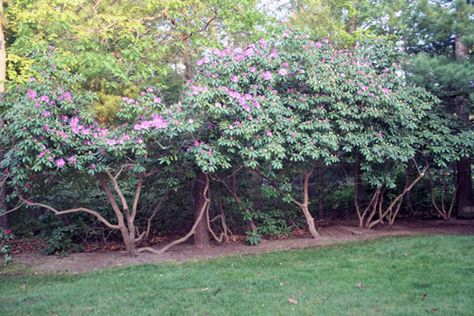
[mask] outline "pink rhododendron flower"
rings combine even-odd
[[[237,75],[233,75],[232,77],[231,75],[231,81],[235,83],[236,83],[240,80],[239,79]]]
[[[287,69],[285,68],[281,68],[280,70],[279,68],[278,74],[282,76],[286,76],[288,73]]]
[[[245,55],[246,57],[250,57],[254,55],[254,49],[252,48],[247,48],[245,52]]]
[[[268,130],[264,133],[268,136],[271,137],[273,135],[271,131],[269,130]]]
[[[60,159],[55,160],[55,165],[59,168],[63,168],[65,166],[65,162],[63,158],[58,158]]]
[[[70,101],[68,102],[72,101],[72,96],[71,92],[67,91],[69,92],[65,92],[60,98],[61,100]]]
[[[36,99],[37,95],[37,92],[31,89],[30,88],[27,92],[27,96],[31,99],[33,100]]]
[[[43,103],[44,102],[48,103],[50,100],[50,98],[48,96],[44,95],[40,97],[40,99]]]
[[[154,103],[161,103],[161,100],[163,100],[159,97],[155,97],[153,100]]]
[[[77,164],[77,158],[74,156],[72,156],[67,159],[67,160],[69,164],[73,165],[73,166]]]
[[[276,49],[272,49],[272,50],[269,55],[269,58],[274,58],[278,57],[278,51]]]
[[[153,115],[152,113],[152,122],[151,122],[153,127],[161,129],[161,128],[165,128],[168,126],[168,122],[160,115],[158,115],[154,113]]]
[[[272,73],[269,71],[265,71],[263,74],[263,79],[268,81],[269,80],[273,79],[272,78]]]

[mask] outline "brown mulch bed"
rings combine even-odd
[[[379,226],[374,229],[368,230],[357,227],[354,222],[345,222],[320,228],[321,238],[313,239],[304,231],[295,231],[290,238],[284,239],[263,240],[259,246],[247,246],[243,243],[242,238],[237,237],[232,242],[217,244],[205,249],[197,249],[190,243],[179,245],[167,252],[160,255],[144,253],[136,257],[127,256],[124,252],[118,250],[123,249],[120,244],[113,244],[106,247],[99,245],[86,245],[86,252],[72,254],[66,257],[42,255],[38,250],[40,244],[34,244],[29,248],[23,245],[21,250],[28,250],[14,255],[14,260],[19,263],[27,265],[36,273],[50,273],[55,272],[82,273],[108,267],[115,267],[147,263],[155,263],[171,261],[187,261],[233,255],[255,254],[292,249],[315,247],[390,236],[402,236],[440,234],[474,234],[474,220],[452,220],[448,222],[437,220],[409,221],[401,221],[393,226]],[[161,242],[153,246],[158,249],[168,241],[156,240]]]

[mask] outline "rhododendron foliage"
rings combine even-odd
[[[61,172],[68,170],[84,171],[93,174],[115,168],[124,163],[133,164],[137,172],[143,171],[146,162],[156,156],[156,152],[150,155],[150,141],[161,135],[172,136],[173,130],[168,128],[173,118],[172,112],[165,109],[154,89],[150,88],[137,99],[125,97],[120,111],[117,115],[119,121],[116,126],[103,126],[97,121],[93,120],[88,108],[87,99],[76,96],[71,92],[38,80],[31,80],[24,96],[17,99],[15,104],[4,114],[8,124],[3,133],[12,137],[14,147],[6,153],[5,167],[15,168],[12,178],[16,185],[27,181],[30,174],[51,171]]]
[[[408,86],[390,54],[395,54],[385,47],[386,55],[372,52],[376,47],[363,45],[344,50],[334,47],[329,40],[315,41],[300,33],[287,31],[272,41],[261,40],[248,46],[209,51],[197,64],[198,72],[183,103],[184,112],[195,120],[200,128],[196,136],[200,141],[190,148],[202,169],[211,172],[238,164],[257,170],[281,182],[291,169],[309,177],[316,166],[335,164],[345,155],[359,149],[364,160],[372,164],[383,164],[387,160],[406,161],[415,155],[414,147],[418,140],[411,135],[431,107],[432,99],[424,90]],[[308,215],[307,204],[289,197],[299,205]],[[283,168],[286,174],[276,175]]]
[[[113,126],[104,126],[94,119],[90,111],[91,97],[83,94],[76,95],[51,79],[30,80],[28,86],[15,92],[17,94],[8,99],[12,101],[4,115],[7,125],[2,131],[3,139],[10,142],[2,164],[5,172],[9,178],[9,182],[20,202],[28,206],[46,209],[58,215],[81,212],[90,214],[109,228],[119,230],[128,252],[133,255],[141,251],[135,247],[150,231],[149,227],[140,232],[134,221],[140,208],[140,195],[145,179],[156,172],[162,163],[169,162],[168,156],[176,156],[169,141],[177,132],[177,123],[172,111],[161,104],[161,99],[154,88],[149,88],[137,98],[124,97],[121,108],[117,115],[117,123]],[[44,204],[41,197],[34,201],[35,196],[32,184],[39,184],[37,179],[61,179],[70,176],[93,176],[103,192],[116,218],[112,221],[99,211],[81,207],[59,211],[54,205]],[[124,186],[135,185],[134,194],[124,190]]]

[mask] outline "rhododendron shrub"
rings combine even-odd
[[[314,41],[303,34],[286,30],[272,41],[261,40],[248,46],[209,51],[197,64],[197,74],[189,88],[189,93],[183,101],[183,110],[199,129],[189,150],[195,155],[198,164],[206,171],[213,172],[237,164],[256,170],[266,177],[287,200],[293,202],[303,211],[312,235],[317,236],[313,218],[309,209],[308,184],[315,167],[336,164],[357,150],[361,153],[366,171],[375,186],[384,180],[372,170],[389,162],[396,164],[406,162],[415,155],[414,145],[419,141],[411,135],[431,107],[432,99],[424,90],[407,85],[404,80],[403,73],[393,62],[393,50],[386,49],[387,54],[377,54],[371,51],[377,47],[360,46],[345,50],[336,49],[328,40]],[[299,190],[302,195],[301,200],[294,196]],[[296,182],[301,184],[300,189],[294,187]],[[295,183],[292,172],[298,175]]]
[[[176,122],[172,112],[165,107],[154,89],[149,87],[138,99],[124,98],[114,126],[101,126],[90,113],[91,96],[76,94],[50,79],[40,80],[31,79],[28,85],[15,92],[7,110],[3,115],[7,124],[2,133],[3,139],[8,141],[8,150],[5,155],[2,165],[9,178],[9,184],[13,187],[21,203],[34,207],[40,207],[51,211],[58,215],[80,212],[89,213],[106,226],[120,231],[128,252],[133,255],[137,252],[136,243],[142,240],[150,230],[149,226],[140,233],[134,222],[140,209],[140,196],[146,177],[156,173],[161,164],[169,161],[169,157],[174,155],[168,141],[177,133]],[[113,211],[115,220],[111,221],[98,211],[82,207],[59,211],[59,206],[52,205],[32,200],[32,188],[40,183],[48,183],[44,179],[72,179],[79,176],[87,176],[95,178]],[[122,185],[132,183],[135,187],[131,190],[124,190]]]

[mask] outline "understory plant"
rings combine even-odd
[[[4,265],[11,261],[12,257],[11,256],[11,248],[10,241],[14,239],[14,237],[15,237],[10,229],[1,229],[0,227],[0,252],[3,256],[4,261]]]

